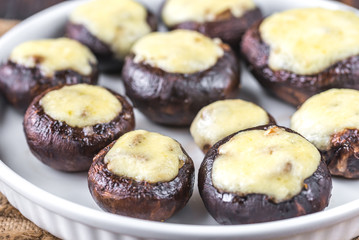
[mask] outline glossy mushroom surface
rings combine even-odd
[[[11,105],[23,112],[24,112],[34,98],[45,90],[58,85],[83,83],[92,84],[96,84],[98,80],[98,70],[97,61],[90,51],[86,47],[79,43],[65,38],[60,39],[38,40],[26,42],[16,47],[9,58],[9,60],[0,66],[0,90]]]
[[[177,71],[170,72],[161,68],[154,64],[150,64],[145,61],[138,60],[138,56],[133,53],[126,58],[124,67],[122,73],[122,77],[125,85],[126,93],[136,107],[148,117],[152,121],[160,124],[176,126],[188,126],[192,121],[199,110],[210,103],[218,100],[236,97],[239,89],[240,76],[239,75],[240,71],[238,62],[233,52],[228,45],[214,43],[218,51],[223,51],[223,55],[216,60],[209,67],[202,70],[181,73]],[[202,66],[203,59],[193,61],[191,49],[179,49],[177,45],[182,43],[173,43],[169,42],[167,47],[171,49],[172,43],[177,50],[185,53],[186,60],[181,61],[177,59],[172,60],[168,62],[173,63],[177,67],[176,63],[192,66]],[[195,35],[195,40],[197,37],[197,33],[192,31],[184,30],[177,30],[178,32],[168,34],[174,34]],[[200,34],[198,34],[201,40],[197,43],[193,44],[192,48],[196,48],[196,44],[201,44],[202,40],[209,42],[212,41]],[[165,60],[160,62],[166,66],[167,62]],[[145,55],[150,59],[152,58],[150,54]]]
[[[219,150],[223,145],[229,142],[238,134],[250,131],[262,130],[266,131],[270,134],[276,134],[276,128],[284,129],[286,132],[296,134],[292,130],[274,125],[265,125],[237,132],[225,138],[214,145],[207,153],[203,161],[199,170],[198,181],[199,192],[206,207],[209,212],[216,221],[221,224],[244,224],[257,223],[285,219],[312,213],[323,210],[328,205],[331,194],[332,184],[331,176],[325,163],[321,156],[317,168],[312,175],[305,179],[299,193],[287,199],[286,198],[279,200],[274,197],[267,194],[253,192],[251,193],[224,191],[214,186],[213,179],[213,167],[217,159],[220,155]],[[285,172],[287,173],[293,170],[290,166],[290,168],[284,168]],[[276,177],[270,178],[268,178],[276,182]],[[273,155],[277,151],[273,148]],[[280,187],[275,189],[284,190]],[[253,145],[255,149],[255,138]],[[263,149],[258,151],[264,151]],[[265,158],[263,163],[265,164]],[[261,164],[260,162],[255,164]]]
[[[23,125],[26,138],[29,147],[31,151],[40,161],[53,168],[58,170],[71,172],[84,171],[88,170],[92,162],[93,157],[103,148],[120,136],[129,131],[133,130],[135,125],[133,109],[124,97],[116,93],[112,92],[113,96],[121,103],[122,107],[121,111],[110,121],[103,123],[99,123],[82,127],[72,126],[64,121],[54,119],[46,113],[41,104],[41,100],[49,92],[63,88],[65,86],[57,86],[46,91],[36,97],[30,105],[25,113]]]
[[[359,20],[357,16],[349,12],[342,11],[332,12],[328,10],[319,9],[305,9],[300,12],[295,20],[300,24],[305,15],[304,11],[309,11],[308,29],[298,28],[298,31],[304,31],[314,34],[305,36],[301,39],[302,34],[297,34],[291,39],[289,33],[286,38],[280,39],[284,43],[270,46],[268,42],[264,41],[261,28],[265,20],[257,23],[250,28],[244,35],[241,45],[241,51],[248,65],[250,71],[264,88],[280,99],[293,105],[298,106],[311,96],[331,88],[346,88],[359,89],[358,75],[359,59],[357,50],[358,42],[351,40],[346,35],[354,30],[355,34],[359,34],[351,23]],[[320,18],[312,20],[316,15],[316,11],[325,13],[328,11],[330,16],[334,16],[339,13],[338,21],[331,19],[320,22]],[[292,45],[293,55],[284,56],[290,50],[276,49],[281,45]],[[350,23],[344,28],[336,24],[341,21]],[[282,29],[294,28],[296,22]],[[271,66],[270,61],[277,63],[275,68]],[[332,42],[340,42],[335,49]],[[281,59],[276,56],[284,55]],[[345,39],[351,43],[344,43]],[[335,29],[341,29],[337,33]],[[273,30],[272,36],[276,35]],[[314,36],[317,31],[318,37]],[[324,29],[328,29],[328,31],[321,31]],[[321,43],[318,39],[323,39]],[[307,44],[305,48],[301,46]],[[326,21],[332,24],[328,25]],[[316,66],[320,63],[320,67]]]
[[[102,150],[96,156],[89,171],[88,178],[89,189],[96,203],[103,209],[112,213],[144,219],[160,221],[164,221],[170,217],[185,206],[192,194],[194,182],[194,166],[192,161],[182,147],[180,147],[181,155],[184,154],[183,165],[178,169],[178,173],[171,180],[161,181],[136,180],[137,176],[133,177],[129,177],[117,174],[108,168],[109,163],[106,163],[105,157],[115,144],[115,141]],[[149,152],[138,151],[141,156],[150,156]],[[164,157],[163,159],[148,159],[148,161],[167,161]],[[135,145],[130,145],[136,148],[136,146],[141,145],[141,141],[136,141]],[[152,144],[158,147],[158,143],[153,142]],[[150,172],[151,175],[156,175],[156,172]],[[142,172],[148,172],[145,168]],[[136,130],[134,135],[140,130]],[[126,168],[124,172],[129,172]],[[124,154],[122,157],[126,157]]]

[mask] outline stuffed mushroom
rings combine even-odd
[[[57,39],[44,39],[25,42],[19,45],[13,49],[7,62],[0,65],[0,90],[11,105],[24,112],[33,99],[42,92],[54,86],[66,84],[75,84],[79,83],[96,84],[98,80],[98,72],[97,61],[95,57],[87,47],[73,40],[66,38],[61,38]]]
[[[273,117],[262,108],[253,103],[238,99],[229,99],[217,101],[206,106],[199,111],[191,125],[190,132],[195,142],[200,148],[205,153],[217,142],[223,138],[237,131],[256,126],[276,123]]]
[[[315,145],[322,153],[332,175],[348,178],[359,178],[359,110],[356,104],[359,100],[359,91],[350,89],[331,89],[311,97],[295,112],[291,120],[291,128],[300,133]]]
[[[162,9],[162,19],[167,26],[171,29],[187,29],[197,31],[212,38],[219,38],[224,42],[228,44],[235,49],[239,49],[239,44],[243,34],[251,25],[262,18],[261,12],[253,0],[227,0],[223,1],[213,0],[166,0]]]
[[[132,101],[135,107],[145,114],[151,120],[160,124],[176,126],[188,126],[201,108],[217,100],[236,97],[239,87],[239,64],[233,52],[229,46],[218,41],[209,38],[195,31],[183,30],[176,30],[171,32],[163,33],[158,32],[150,34],[137,41],[133,47],[130,55],[126,58],[122,76],[125,85],[126,93]]]
[[[78,7],[70,14],[66,29],[66,36],[82,43],[91,49],[99,60],[100,70],[110,72],[120,72],[122,67],[123,61],[125,57],[129,52],[131,47],[136,40],[149,33],[157,29],[157,21],[155,16],[147,9],[138,2],[131,0],[94,0],[83,4]]]
[[[78,171],[87,171],[91,165],[93,157],[103,148],[123,134],[134,129],[134,116],[132,107],[125,98],[116,93],[99,86],[95,86],[84,84],[66,86],[59,86],[48,90],[36,97],[26,111],[23,124],[26,138],[29,147],[34,156],[47,165],[58,170],[71,172]]]
[[[226,137],[214,145],[207,153],[200,167],[198,185],[200,194],[207,209],[214,219],[221,224],[244,224],[265,222],[290,218],[316,212],[322,210],[328,205],[332,187],[332,180],[329,171],[318,150],[303,137],[289,129],[273,125],[265,125],[254,128],[243,130]]]
[[[319,8],[302,8],[289,10],[271,15],[253,26],[244,35],[241,47],[241,51],[245,57],[251,71],[264,88],[279,98],[295,106],[299,105],[311,96],[331,88],[346,88],[359,89],[359,27],[359,16],[351,11],[334,10]]]
[[[93,163],[89,171],[88,177],[89,189],[94,199],[100,207],[107,211],[117,214],[150,220],[163,221],[167,219],[184,207],[192,195],[194,182],[194,166],[191,159],[178,142],[168,137],[157,133],[141,130],[137,130],[125,134],[116,141],[112,143],[101,151],[94,159]]]

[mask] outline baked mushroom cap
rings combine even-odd
[[[185,126],[190,124],[199,110],[210,103],[217,100],[235,97],[238,91],[239,79],[239,66],[236,58],[229,46],[213,40],[195,31],[181,30],[177,30],[167,33],[152,33],[137,41],[132,50],[132,54],[126,58],[122,76],[127,94],[135,106],[151,120],[157,123],[178,126]]]
[[[163,221],[170,217],[176,212],[185,206],[192,194],[194,182],[194,166],[192,160],[178,142],[168,137],[155,133],[142,130],[138,130],[127,133],[101,151],[95,158],[89,171],[88,177],[89,189],[94,199],[100,207],[107,211],[117,214],[144,219]]]
[[[59,85],[80,83],[97,84],[98,76],[97,60],[87,47],[73,40],[65,38],[57,39],[46,39],[24,42],[13,49],[8,61],[0,66],[0,90],[6,98],[13,106],[24,112],[35,96],[51,87]]]
[[[122,66],[124,57],[129,53],[130,49],[135,41],[145,35],[157,29],[157,22],[156,17],[138,2],[131,0],[118,1],[116,0],[94,0],[79,6],[70,14],[66,29],[66,36],[79,41],[89,47],[99,59],[100,66],[100,70],[105,71],[120,71]]]
[[[199,191],[206,208],[215,220],[221,224],[245,224],[279,220],[303,215],[319,211],[325,208],[328,204],[331,193],[332,183],[329,171],[318,150],[310,143],[298,134],[289,129],[273,125],[265,125],[240,131],[229,136],[216,143],[207,153],[199,169],[198,182]]]
[[[216,142],[237,131],[257,126],[269,124],[275,124],[275,121],[272,116],[268,114],[265,110],[253,103],[238,99],[228,99],[214,102],[202,108],[198,113],[192,123],[190,129],[191,134],[195,142],[205,154]]]
[[[275,14],[252,26],[245,34],[241,46],[241,50],[249,65],[251,71],[264,88],[270,90],[274,95],[287,102],[294,105],[299,105],[312,95],[331,88],[350,88],[359,89],[358,77],[359,49],[359,33],[357,26],[359,22],[359,18],[354,12],[316,8],[303,8],[290,10]]]
[[[93,157],[104,147],[123,134],[129,131],[133,130],[135,124],[132,106],[127,102],[125,98],[116,93],[101,87],[82,84],[67,86],[58,86],[50,89],[37,96],[26,111],[23,124],[26,138],[29,147],[32,153],[41,161],[54,169],[71,172],[76,171],[87,171],[91,165]]]
[[[194,1],[188,0],[166,0],[162,9],[162,19],[167,26],[171,29],[187,29],[197,31],[212,38],[219,38],[226,43],[237,49],[242,36],[247,29],[254,23],[262,18],[261,12],[252,0],[231,0],[227,1],[205,0],[198,0]]]
[[[311,97],[295,112],[291,120],[291,128],[300,133],[316,146],[323,154],[324,158],[328,165],[331,174],[348,178],[359,178],[359,113],[358,108],[355,103],[359,101],[359,91],[350,89],[331,89]]]

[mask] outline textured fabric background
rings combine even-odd
[[[45,231],[36,226],[36,225],[21,215],[21,214],[18,210],[11,206],[4,195],[0,193],[0,240],[32,240],[36,239],[43,240],[54,240],[58,239]]]

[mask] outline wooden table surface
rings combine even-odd
[[[4,34],[4,33],[10,29],[18,23],[20,22],[17,20],[1,19],[0,17],[0,36]]]

